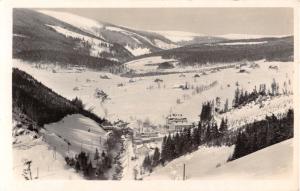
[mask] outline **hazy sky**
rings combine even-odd
[[[293,9],[289,8],[109,8],[89,9],[54,9],[57,11],[64,11],[98,20],[107,22],[118,25],[126,26],[138,29],[151,30],[173,30],[193,32],[206,34],[217,35],[232,33],[243,34],[276,35],[288,35],[293,34]]]

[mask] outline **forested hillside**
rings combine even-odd
[[[183,66],[194,65],[199,65],[219,63],[227,63],[238,62],[244,60],[252,61],[264,59],[268,61],[293,61],[293,36],[290,37],[276,38],[248,39],[240,40],[229,40],[216,43],[208,44],[196,44],[163,51],[142,56],[138,57],[140,58],[154,56],[161,56],[165,59],[175,59],[179,61],[178,63]]]
[[[16,68],[13,68],[12,80],[12,84],[13,111],[19,111],[28,116],[31,120],[35,121],[39,125],[43,125],[47,123],[55,122],[59,120],[68,114],[72,114],[79,113],[92,119],[99,123],[106,121],[100,118],[96,115],[91,112],[84,109],[84,106],[81,100],[76,98],[71,101],[59,95],[33,78],[33,77],[26,73]]]

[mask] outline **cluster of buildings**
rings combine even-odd
[[[192,128],[193,126],[193,124],[189,123],[188,122],[187,118],[182,115],[183,114],[178,114],[172,113],[166,117],[166,125],[165,127],[168,133],[172,133],[183,130],[183,129],[188,128]]]

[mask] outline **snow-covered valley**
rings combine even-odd
[[[120,119],[130,122],[131,127],[136,127],[137,120],[145,121],[148,118],[152,124],[160,125],[164,125],[166,116],[171,112],[176,113],[181,113],[188,118],[189,122],[196,122],[201,109],[202,103],[220,97],[222,106],[228,98],[230,107],[234,96],[234,92],[237,87],[237,82],[239,88],[249,92],[253,90],[255,86],[258,88],[260,84],[265,83],[269,89],[274,78],[282,88],[285,81],[290,92],[292,90],[293,63],[268,62],[258,61],[260,67],[253,69],[245,66],[249,73],[239,73],[239,69],[233,68],[223,69],[219,71],[210,70],[203,74],[196,69],[195,73],[176,74],[131,78],[122,77],[108,73],[90,71],[76,72],[64,69],[56,69],[57,72],[53,73],[54,65],[49,65],[43,69],[37,69],[31,64],[18,60],[14,60],[14,66],[24,70],[49,87],[60,94],[70,99],[77,97],[82,99],[87,108],[92,107],[97,114],[113,121]],[[258,109],[258,105],[251,105],[242,109],[243,112],[239,109],[226,115],[229,120],[235,121],[240,118],[244,118],[251,114],[254,118],[274,112],[281,112],[293,106],[293,94],[286,96],[276,97],[267,101],[265,107]],[[97,88],[108,94],[108,98],[104,101],[95,96],[95,92]],[[204,86],[212,83],[216,81],[216,85],[207,90],[197,93],[195,88]],[[189,88],[183,91],[179,86],[188,84]],[[269,66],[279,66],[279,70],[270,69]],[[107,75],[108,79],[100,77]],[[156,79],[162,80],[155,83]],[[179,99],[180,103],[175,102]]]
[[[157,128],[158,134],[157,140],[151,143],[137,144],[134,137],[130,136],[123,138],[123,151],[120,156],[122,171],[118,174],[122,180],[143,179],[147,180],[162,179],[182,179],[181,166],[186,163],[187,179],[205,179],[213,176],[205,176],[218,170],[227,166],[226,162],[232,154],[234,146],[211,147],[201,146],[196,152],[185,155],[169,163],[165,167],[157,166],[150,175],[142,173],[141,167],[146,153],[152,154],[155,147],[161,148],[162,137],[168,133],[164,128],[166,124],[166,117],[172,113],[179,113],[186,117],[189,124],[198,124],[202,103],[220,98],[221,108],[228,99],[230,111],[220,114],[216,114],[215,118],[219,124],[222,118],[228,119],[229,128],[236,129],[255,120],[263,120],[266,115],[286,113],[288,109],[293,108],[292,80],[293,70],[293,63],[270,62],[258,61],[255,68],[252,63],[238,67],[240,63],[232,63],[232,67],[222,68],[223,64],[195,68],[191,67],[188,72],[185,68],[175,68],[176,73],[172,74],[137,77],[133,78],[122,77],[111,73],[87,70],[78,70],[74,68],[62,68],[54,64],[50,64],[41,66],[37,63],[30,63],[15,59],[14,66],[30,74],[47,86],[70,100],[77,97],[82,100],[86,108],[91,108],[96,114],[113,122],[120,120],[126,121],[135,134],[141,131],[141,124],[148,123]],[[83,178],[79,175],[74,173],[74,169],[69,169],[63,160],[65,156],[74,155],[80,151],[84,151],[93,155],[96,148],[101,152],[106,150],[105,141],[108,134],[90,119],[77,115],[67,117],[56,123],[46,125],[42,131],[43,139],[33,140],[35,146],[19,151],[18,146],[27,143],[22,141],[14,147],[14,151],[19,156],[14,158],[19,165],[24,157],[33,160],[33,168],[39,168],[40,175],[49,173],[41,164],[41,159],[29,157],[37,150],[43,151],[45,155],[53,157],[54,147],[57,154],[56,167],[62,170],[52,175],[54,179],[68,174],[69,179]],[[260,104],[253,102],[238,108],[231,108],[235,90],[237,88],[250,92],[264,82],[269,90],[275,78],[280,87],[287,89],[288,94],[265,98]],[[137,71],[149,67],[147,64],[152,64],[156,62],[171,61],[160,58],[149,58],[127,63],[127,67]],[[106,176],[112,178],[116,172],[114,166]],[[20,168],[15,171],[20,177]],[[241,74],[240,69],[248,71]],[[288,155],[293,155],[287,149]],[[283,168],[283,173],[287,172]],[[229,164],[237,163],[234,161]],[[181,87],[189,87],[185,89]],[[205,160],[208,156],[209,160]]]

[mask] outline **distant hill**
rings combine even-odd
[[[293,54],[294,50],[293,45],[293,36],[288,37],[276,38],[247,39],[239,40],[225,40],[215,43],[197,44],[189,45],[182,47],[177,48],[141,56],[134,59],[138,59],[155,56],[160,56],[164,59],[176,59],[180,65],[201,65],[205,64],[238,62],[244,60],[254,61],[257,60],[265,59],[268,61],[293,61]]]

